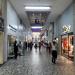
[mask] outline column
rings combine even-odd
[[[73,0],[73,27],[74,39],[74,64],[75,62],[75,0]]]
[[[48,26],[48,41],[51,42],[52,42],[52,25]]]
[[[2,13],[2,14],[4,21],[4,37],[3,40],[4,38],[3,42],[4,40],[3,48],[3,63],[7,61],[7,0],[2,0],[3,2],[2,10],[3,8]]]
[[[6,3],[7,5],[7,0],[0,0],[0,64],[1,64],[5,63],[3,62],[7,60],[7,50],[6,52],[7,47],[6,49],[7,45],[6,47],[7,42],[6,39],[7,41],[6,34],[6,25],[7,27],[6,18],[7,20],[6,15],[6,10],[7,6]]]

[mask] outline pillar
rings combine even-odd
[[[74,64],[75,62],[75,0],[73,0],[73,27],[74,39]]]
[[[0,24],[1,22],[0,27],[1,25],[0,30],[0,64],[3,64],[6,60],[7,62],[7,47],[6,49],[7,45],[6,47],[7,43],[6,32],[7,28],[6,30],[7,22],[6,24],[7,16],[6,18],[7,13],[6,15],[7,5],[7,0],[0,0]]]

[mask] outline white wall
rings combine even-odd
[[[20,20],[16,12],[9,1],[7,3],[7,30],[8,28],[7,34],[10,35],[16,36],[18,40],[19,39],[23,39],[24,35],[23,34],[24,28],[23,24],[20,24]],[[10,25],[16,29],[18,30],[15,32],[9,29],[12,29],[8,26]],[[20,38],[20,37],[21,37],[22,38]]]
[[[16,29],[18,30],[18,26],[20,25],[20,22],[18,17],[17,14],[14,9],[11,5],[10,2],[7,2],[7,29],[8,29],[7,33],[12,35],[17,36],[17,31],[15,32],[9,29],[12,29],[8,26],[10,25]]]
[[[63,26],[66,25],[71,25],[71,31],[69,32],[73,32],[73,5],[70,5],[62,14],[60,17],[58,17],[55,23],[54,30],[55,36],[62,35],[63,33]]]

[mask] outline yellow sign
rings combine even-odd
[[[71,30],[71,25],[67,26],[65,26],[67,25],[63,26],[63,31],[64,33],[72,31]]]

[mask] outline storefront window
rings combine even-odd
[[[73,37],[75,36],[72,35],[70,36],[69,37],[69,57],[73,57],[73,52],[74,54],[73,49],[74,51],[73,41]]]
[[[67,53],[68,51],[68,37],[67,36],[63,36],[62,39],[62,45],[63,53]]]
[[[74,53],[73,49],[74,51],[73,41],[74,35],[70,35],[66,34],[68,35],[63,35],[62,38],[62,54],[72,59],[73,59],[74,54],[72,53]]]

